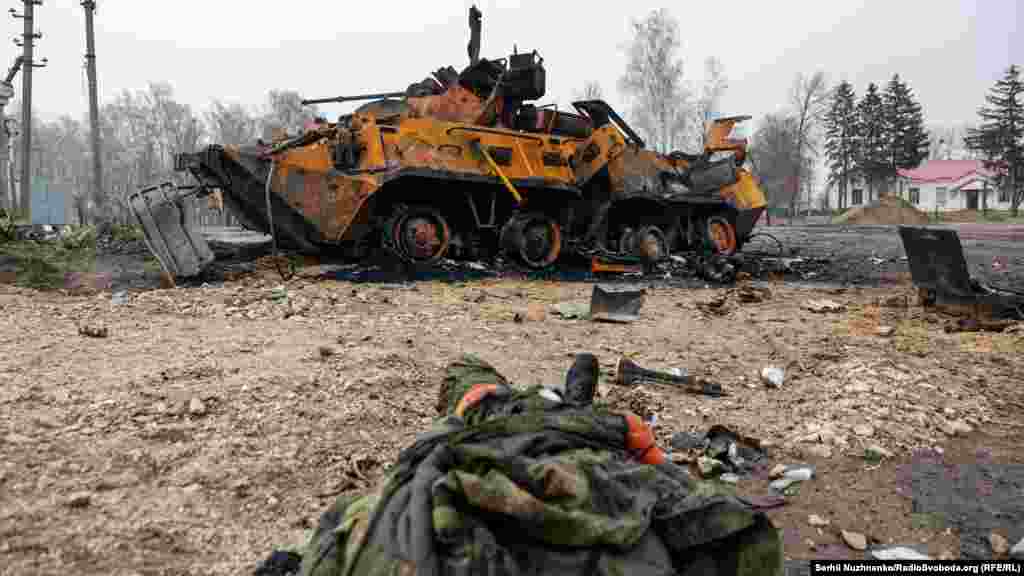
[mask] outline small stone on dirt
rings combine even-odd
[[[870,460],[880,460],[893,457],[893,453],[878,445],[870,445],[865,450],[865,457]]]
[[[782,477],[786,471],[787,467],[782,464],[776,464],[771,470],[769,476],[774,479]]]
[[[737,484],[740,478],[737,474],[729,473],[725,473],[718,478],[723,482],[731,484]]]
[[[814,469],[811,467],[801,466],[803,467],[796,467],[787,469],[784,473],[783,477],[789,479],[797,481],[804,481],[809,480],[814,477]]]
[[[993,531],[989,536],[989,543],[995,556],[1004,556],[1010,549],[1008,540],[1003,536]]]
[[[319,356],[324,359],[330,358],[335,355],[335,350],[328,346],[320,346],[318,349]]]
[[[825,519],[818,515],[813,514],[808,517],[808,521],[809,525],[817,527],[827,526],[831,523],[829,520]]]
[[[107,338],[109,335],[109,330],[106,326],[100,325],[83,325],[79,327],[79,334],[85,336],[95,338]]]
[[[891,326],[879,326],[876,331],[876,335],[883,337],[889,337],[895,334],[896,329]]]
[[[762,381],[768,386],[772,388],[780,388],[784,382],[785,375],[783,369],[775,366],[768,366],[762,369],[761,376]]]
[[[875,549],[871,551],[872,556],[879,560],[901,560],[905,561],[922,560],[931,560],[932,558],[911,548],[905,547],[893,547],[889,548]]]
[[[197,397],[194,397],[190,400],[188,409],[190,414],[197,416],[201,416],[205,414],[207,410],[206,406],[201,399]]]
[[[67,505],[72,508],[83,508],[90,505],[92,496],[90,492],[79,492],[71,495],[67,501]]]
[[[945,433],[950,436],[963,436],[972,432],[974,428],[962,421],[958,420],[957,421],[947,422],[944,428]]]
[[[804,308],[812,312],[821,313],[838,312],[844,310],[844,305],[831,300],[821,299],[823,300],[809,300],[804,303]]]
[[[865,536],[859,533],[845,530],[841,530],[841,534],[844,541],[849,547],[855,550],[862,551],[867,548],[867,541]]]
[[[874,429],[872,426],[865,424],[861,424],[854,426],[853,430],[855,435],[862,437],[871,437],[874,433]]]
[[[831,458],[832,454],[832,450],[830,447],[823,444],[813,444],[804,448],[804,453],[813,456],[821,458]]]

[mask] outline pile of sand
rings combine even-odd
[[[917,209],[909,203],[897,197],[885,195],[880,197],[878,201],[868,205],[857,206],[832,219],[832,224],[899,225],[897,224],[925,225],[930,222],[927,214]]]

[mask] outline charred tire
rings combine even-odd
[[[439,211],[428,206],[415,206],[400,210],[389,219],[384,231],[385,245],[403,259],[411,263],[420,264],[429,264],[437,262],[445,255],[449,247],[451,237],[449,225]]]
[[[726,217],[722,215],[713,215],[707,219],[705,226],[705,235],[711,246],[717,254],[726,255],[726,256],[734,254],[738,248],[738,241],[735,227],[731,221]]]
[[[516,216],[509,220],[502,229],[500,239],[500,244],[505,253],[532,269],[542,269],[552,264],[558,259],[562,248],[561,231],[559,225],[552,219],[543,213],[533,213],[525,215]]]
[[[658,226],[641,226],[634,229],[626,229],[620,239],[620,252],[639,257],[645,264],[653,264],[668,258],[670,250],[666,235]]]

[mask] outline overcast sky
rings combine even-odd
[[[588,79],[599,82],[612,106],[623,107],[615,85],[624,67],[623,47],[629,39],[629,20],[666,5],[682,25],[682,56],[690,82],[699,82],[705,56],[720,57],[730,82],[722,112],[760,117],[784,106],[795,73],[824,69],[830,81],[849,80],[860,95],[871,80],[883,85],[893,73],[900,73],[921,100],[928,124],[972,122],[985,92],[1011,62],[1024,65],[1023,0],[771,0],[716,2],[587,2],[572,0],[481,0],[476,3],[483,12],[482,57],[504,57],[517,45],[520,51],[539,50],[548,69],[548,100],[566,106]],[[269,88],[293,88],[309,98],[403,89],[443,65],[462,69],[467,63],[469,0],[173,0],[99,0],[96,21],[100,96],[105,101],[124,89],[143,89],[149,81],[171,81],[179,99],[203,110],[214,97],[257,107]],[[37,29],[45,36],[38,42],[37,57],[49,57],[49,67],[35,71],[35,108],[47,120],[66,114],[84,119],[87,97],[84,69],[84,18],[79,0],[46,0],[36,11]],[[20,50],[7,39],[0,54],[4,70]],[[21,20],[7,19],[5,31],[11,38],[21,32]],[[348,109],[336,106],[324,109],[333,116]],[[20,78],[14,85],[20,97]]]

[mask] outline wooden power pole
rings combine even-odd
[[[98,97],[94,27],[93,18],[96,7],[96,0],[83,0],[81,4],[85,10],[86,32],[86,58],[89,94],[90,128],[93,165],[92,194],[94,205],[93,220],[105,217],[104,208],[106,198],[102,186],[102,163],[98,101]]]
[[[34,13],[34,7],[42,4],[43,0],[23,0],[23,13],[19,15],[12,8],[10,12],[13,17],[23,19],[24,30],[20,44],[23,49],[22,63],[23,85],[23,92],[21,130],[21,180],[20,184],[21,194],[21,211],[30,219],[31,201],[31,166],[32,146],[31,142],[32,124],[32,84],[33,68],[46,66],[46,59],[40,64],[36,64],[33,59],[34,40],[42,38],[41,33],[35,32],[33,27]]]

